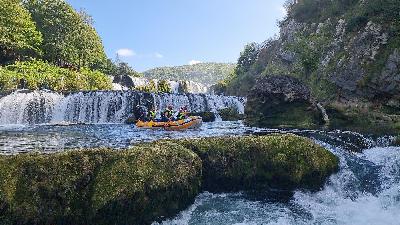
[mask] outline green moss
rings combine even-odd
[[[338,158],[325,149],[317,145],[307,138],[289,134],[290,135],[278,135],[260,136],[207,138],[191,140],[180,140],[179,143],[192,150],[199,155],[203,162],[203,189],[213,191],[230,191],[254,189],[277,188],[291,190],[297,188],[317,188],[324,182],[327,177],[338,169]]]
[[[244,116],[239,114],[237,110],[237,109],[230,107],[231,108],[227,108],[219,110],[219,113],[223,121],[235,121],[243,119]]]
[[[190,112],[190,116],[198,116],[202,117],[203,122],[214,122],[216,119],[216,117],[214,113],[212,112],[207,111],[207,112],[191,113]]]
[[[322,118],[320,112],[310,108],[309,104],[300,102],[280,104],[274,107],[271,107],[266,104],[258,104],[257,100],[253,101],[250,98],[246,107],[246,118],[245,122],[249,125],[259,127],[268,127],[272,128],[276,127],[281,128],[289,127],[294,128],[314,128],[319,127],[323,123]]]
[[[392,114],[388,113],[382,108],[375,108],[371,106],[367,105],[347,105],[332,103],[326,107],[327,114],[329,115],[330,121],[330,128],[335,129],[349,130],[363,133],[378,134],[396,134],[400,132],[400,116],[396,114]]]
[[[395,136],[394,143],[396,146],[400,146],[400,136],[399,134],[396,138]]]
[[[162,217],[173,215],[188,205],[198,193],[200,185],[201,163],[200,159],[190,151],[180,146],[170,144],[165,146],[154,145],[150,148],[142,148],[136,147],[127,151],[99,150],[93,150],[75,151],[45,155],[32,154],[0,157],[0,209],[2,213],[0,217],[0,224],[143,224],[147,224]]]

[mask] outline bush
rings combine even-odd
[[[111,89],[111,82],[105,75],[100,72],[91,70],[84,68],[79,71],[70,70],[58,67],[39,60],[32,60],[34,61],[19,62],[5,67],[0,70],[0,87],[1,91],[11,91],[20,88],[24,88],[32,90],[47,89],[55,91],[69,91],[92,90],[100,90]]]

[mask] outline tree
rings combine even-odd
[[[42,42],[42,37],[39,31],[37,31],[36,27],[28,11],[22,7],[19,0],[0,0],[0,64],[1,64],[18,59],[22,59],[35,56],[40,55],[40,46]]]
[[[250,43],[245,46],[245,48],[240,54],[235,72],[236,74],[243,73],[247,72],[253,64],[254,64],[258,57],[259,52],[259,48],[257,44],[258,43]]]
[[[69,4],[62,0],[25,0],[23,5],[28,9],[37,25],[38,29],[42,34],[44,39],[43,44],[44,59],[60,66],[69,65],[73,65],[78,68],[83,67],[89,67],[93,69],[101,68],[106,62],[106,57],[101,40],[97,33],[93,27],[91,18],[83,10],[79,13],[74,10]]]
[[[114,76],[122,76],[126,75],[136,77],[140,77],[140,74],[133,69],[128,65],[129,64],[124,62],[120,62],[116,64],[115,72]]]

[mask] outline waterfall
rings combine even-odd
[[[36,91],[30,92],[25,90],[21,90],[13,93],[4,97],[0,98],[0,124],[34,124],[45,123],[51,120],[54,110],[55,106],[63,99],[63,95],[46,91]]]
[[[154,108],[159,112],[170,105],[176,110],[183,106],[187,106],[189,111],[194,112],[201,112],[210,111],[217,114],[220,109],[231,107],[235,108],[239,113],[243,114],[244,110],[245,98],[230,96],[219,96],[204,94],[169,94],[163,93],[159,94],[134,91],[97,91],[79,92],[66,95],[45,91],[18,91],[0,98],[0,124],[31,124],[54,123],[68,122],[73,123],[123,123],[132,113],[137,105],[143,105],[149,108]]]

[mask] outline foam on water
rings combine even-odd
[[[32,124],[55,123],[123,123],[127,118],[131,116],[136,105],[146,105],[148,108],[155,107],[159,115],[162,110],[171,105],[176,112],[180,107],[187,106],[190,112],[198,112],[211,111],[218,115],[218,110],[230,107],[236,109],[241,115],[244,111],[245,98],[230,96],[221,96],[201,94],[153,94],[134,91],[102,91],[80,92],[69,94],[65,96],[60,94],[46,91],[35,91],[31,92],[25,91],[18,91],[0,98],[0,124]]]
[[[375,147],[364,150],[363,153],[352,153],[345,150],[338,145],[334,146],[323,142],[318,143],[331,151],[340,158],[340,171],[336,174],[331,176],[329,180],[322,190],[317,192],[296,191],[290,201],[286,202],[267,201],[249,199],[246,195],[227,194],[223,195],[216,195],[208,193],[201,194],[196,200],[195,204],[175,218],[160,223],[164,225],[183,224],[318,224],[381,225],[400,225],[400,147]]]

